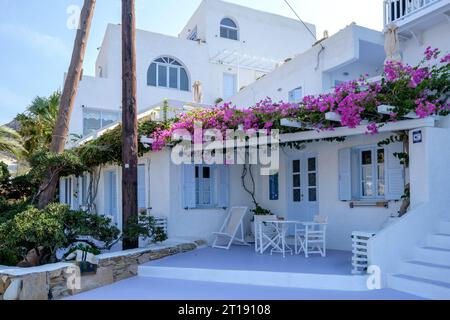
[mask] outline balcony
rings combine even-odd
[[[387,25],[393,22],[398,23],[405,21],[414,16],[419,17],[422,15],[421,12],[426,13],[433,7],[438,8],[446,4],[448,4],[448,0],[384,0],[384,25]]]

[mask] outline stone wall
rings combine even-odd
[[[160,245],[153,245],[147,248],[130,250],[111,253],[102,254],[98,256],[99,264],[96,275],[84,275],[79,278],[79,268],[73,263],[61,263],[32,268],[19,268],[0,270],[0,300],[38,300],[59,299],[82,292],[90,290],[116,282],[125,279],[136,276],[138,271],[138,265],[179,253],[191,251],[201,246],[205,246],[206,242],[202,240],[191,242],[183,242],[171,243],[167,242]]]

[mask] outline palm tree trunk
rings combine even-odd
[[[135,33],[135,0],[122,0],[122,121],[123,125],[122,134],[122,206],[123,230],[125,230],[132,220],[137,221],[138,214],[137,199],[137,183],[138,143],[138,134],[136,84],[136,56]],[[137,238],[127,238],[123,240],[123,250],[137,248],[139,242]]]
[[[84,58],[92,20],[95,6],[97,0],[85,0],[83,6],[80,17],[80,25],[75,38],[74,47],[69,68],[65,82],[60,104],[59,112],[54,130],[49,152],[59,153],[63,153],[68,134],[69,125],[81,75]],[[51,202],[55,197],[56,190],[59,179],[58,174],[49,181],[43,181],[41,187],[42,188],[38,204],[39,208],[43,208]],[[42,187],[47,186],[46,189]],[[49,174],[48,176],[53,176]]]

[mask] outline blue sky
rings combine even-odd
[[[0,0],[0,49],[0,124],[10,121],[18,113],[24,111],[34,97],[38,95],[45,96],[62,87],[63,74],[67,71],[76,31],[67,28],[68,15],[67,10],[70,5],[82,5],[83,0]],[[288,0],[305,21],[316,24],[319,35],[326,29],[332,34],[353,22],[378,30],[382,28],[382,0]],[[176,36],[202,0],[136,0],[137,28]],[[121,18],[121,0],[97,0],[91,34],[89,39],[84,68],[86,74],[93,74],[95,59],[108,23],[119,23]],[[295,17],[283,0],[227,0],[230,2],[291,17]]]

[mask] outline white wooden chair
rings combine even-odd
[[[268,248],[272,246],[276,246],[277,229],[271,224],[265,224],[264,221],[275,221],[279,218],[274,215],[269,215],[267,216],[255,216],[255,222],[254,220],[255,226],[255,252],[263,254]]]
[[[224,222],[220,231],[213,233],[215,237],[212,247],[215,248],[225,249],[229,250],[233,243],[250,246],[245,240],[244,237],[244,226],[243,221],[248,211],[248,207],[234,207],[231,208],[227,217]]]
[[[295,226],[295,253],[299,254],[303,251],[307,259],[310,254],[319,254],[323,257],[326,257],[326,230],[328,222],[328,217],[319,215],[315,216],[315,217],[313,222],[305,222]]]

